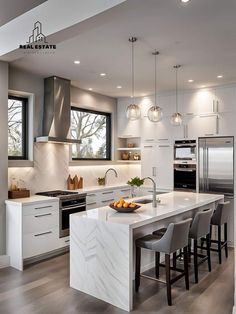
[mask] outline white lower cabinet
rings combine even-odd
[[[43,257],[40,255],[47,253],[51,253],[56,250],[68,246],[68,243],[65,238],[59,238],[59,202],[56,198],[52,200],[27,204],[11,201],[10,202],[6,201],[6,239],[7,253],[10,257],[10,265],[16,269],[23,270],[25,260],[27,259]]]

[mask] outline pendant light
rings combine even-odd
[[[131,61],[132,77],[132,93],[131,97],[132,99],[132,103],[127,107],[126,114],[127,118],[132,121],[140,119],[141,113],[139,106],[134,102],[134,44],[137,40],[137,38],[135,37],[130,37],[129,40],[130,43],[131,41],[132,47]]]
[[[182,124],[182,120],[183,120],[182,116],[178,111],[178,69],[182,66],[178,65],[175,65],[174,68],[176,71],[176,112],[172,115],[171,120],[172,125],[176,126],[180,126]]]
[[[162,117],[162,110],[157,104],[157,57],[159,54],[159,52],[155,50],[152,54],[154,55],[155,59],[155,97],[154,104],[153,106],[149,108],[147,115],[149,120],[152,122],[157,122],[161,121]]]

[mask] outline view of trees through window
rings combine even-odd
[[[80,144],[72,144],[72,159],[110,159],[110,114],[102,113],[103,112],[90,111],[73,107],[71,111],[71,135],[73,139],[80,139],[82,143]]]
[[[9,97],[8,102],[8,154],[9,158],[24,159],[26,154],[25,149],[25,122],[26,124],[25,113],[26,99],[22,99],[14,97]]]

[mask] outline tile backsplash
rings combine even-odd
[[[108,174],[108,184],[124,183],[133,176],[141,176],[141,170],[140,165],[117,165],[77,166],[69,167],[68,163],[69,159],[69,145],[61,145],[49,143],[38,143],[34,145],[34,167],[14,168],[8,168],[8,182],[9,186],[13,177],[19,180],[21,179],[25,181],[26,187],[31,190],[31,194],[35,194],[37,192],[58,189],[66,189],[66,181],[69,174],[73,176],[76,174],[84,178],[84,187],[97,185],[97,177],[101,177],[104,176],[106,170],[111,167],[116,169],[118,175],[118,179],[112,172]]]

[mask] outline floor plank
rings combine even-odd
[[[111,305],[73,289],[69,288],[69,253],[34,265],[29,266],[24,272],[20,272],[10,267],[0,270],[0,313],[9,314],[73,314],[101,313],[112,314],[121,314],[128,313]],[[212,272],[208,274],[206,262],[199,267],[199,283],[195,286],[192,267],[190,271],[190,291],[184,290],[184,278],[174,284],[172,291],[173,303],[172,307],[167,307],[166,296],[166,289],[165,285],[143,278],[141,280],[140,292],[134,296],[134,309],[133,313],[138,314],[146,313],[169,314],[207,314],[211,313],[218,314],[232,314],[234,290],[234,253],[231,248],[228,260],[223,259],[223,265],[218,265],[216,253],[212,253]],[[153,274],[153,270],[149,270],[148,274]]]

